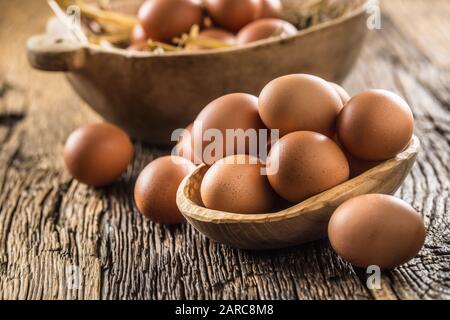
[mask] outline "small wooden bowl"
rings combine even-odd
[[[240,47],[200,52],[169,53],[161,55],[145,52],[135,52],[119,49],[106,48],[91,44],[84,45],[54,30],[30,38],[27,44],[28,58],[33,67],[40,70],[66,72],[68,80],[78,94],[96,111],[107,120],[125,129],[131,136],[155,145],[167,145],[175,143],[170,140],[173,130],[184,127],[194,120],[207,103],[225,94],[236,92],[243,92],[257,95],[268,82],[279,76],[295,73],[307,73],[314,74],[331,81],[341,82],[350,71],[360,53],[368,29],[366,25],[367,15],[365,7],[367,0],[352,0],[352,11],[338,18],[301,31],[289,38],[264,40]],[[297,0],[283,0],[286,5],[286,17],[294,22],[300,11]],[[134,6],[141,1],[114,0],[119,10],[131,12],[130,3]]]
[[[177,193],[177,204],[180,210],[190,224],[207,237],[220,243],[243,249],[261,250],[288,247],[319,239],[326,237],[329,219],[336,208],[348,199],[361,195],[374,193],[387,194],[394,194],[404,181],[413,165],[420,148],[420,142],[415,135],[408,147],[394,159],[388,160],[357,177],[331,189],[308,199],[290,208],[275,213],[257,214],[238,214],[212,210],[203,207],[200,194],[200,188],[203,177],[209,167],[201,165],[181,183]]]

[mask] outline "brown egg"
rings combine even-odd
[[[132,159],[133,149],[131,141],[125,132],[119,128],[113,125],[105,123],[98,123],[83,126],[74,131],[68,138],[64,148],[64,159],[67,169],[74,178],[82,183],[97,187],[110,184],[125,172]]]
[[[141,24],[137,24],[133,29],[131,39],[132,44],[139,44],[146,43],[146,42],[148,38],[146,31],[144,29]]]
[[[297,29],[293,25],[286,21],[278,19],[268,18],[257,20],[247,25],[242,29],[241,29],[237,35],[237,42],[242,45],[244,44],[273,37],[284,37],[293,35],[297,33]]]
[[[350,177],[351,179],[360,175],[381,164],[383,162],[372,161],[368,161],[357,159],[347,152],[345,152],[347,159],[349,163],[350,171]]]
[[[274,207],[276,196],[262,170],[263,166],[256,157],[245,155],[235,155],[220,160],[210,167],[203,179],[201,185],[201,197],[205,206],[210,209],[243,214],[249,214],[268,213]]]
[[[377,161],[375,162],[362,160],[354,157],[346,150],[340,142],[336,134],[334,139],[333,139],[336,143],[341,149],[344,153],[346,157],[349,164],[350,172],[350,179],[352,179],[366,172],[382,163],[382,162]]]
[[[257,107],[258,99],[252,95],[241,93],[234,93],[218,98],[205,107],[200,113],[194,123],[192,144],[196,157],[209,165],[226,156],[241,153],[249,153],[251,147],[259,144],[257,133],[259,129],[265,128],[259,116]],[[233,140],[233,136],[227,143],[227,130],[236,130],[240,129],[249,133],[252,132],[255,134],[255,139],[243,141],[239,139],[236,131],[231,132],[236,134]],[[208,138],[207,134],[221,134],[217,141],[215,138]],[[256,155],[257,149],[251,154]],[[242,146],[242,148],[237,147]]]
[[[414,120],[413,115],[408,105],[402,98],[395,94],[384,90],[370,90],[357,95],[350,100],[339,116],[337,128],[339,139],[348,152],[357,158],[369,161],[380,161],[389,159],[394,157],[406,147],[412,138],[414,127]]]
[[[303,74],[295,74],[278,78],[270,82],[262,91],[259,98],[259,111],[261,118],[267,127],[271,129],[280,129],[280,137],[295,131],[312,131],[324,134],[330,137],[334,137],[336,119],[343,106],[342,102],[339,96],[330,84],[324,80],[315,76]]]
[[[160,41],[171,42],[173,38],[189,32],[191,27],[196,24],[201,25],[203,16],[202,8],[199,2],[195,0],[147,0],[140,8],[138,14],[138,18],[149,38]]]
[[[310,197],[325,191],[346,181],[349,177],[349,166],[346,158],[343,152],[334,141],[321,134],[307,131],[302,131],[289,134],[280,139],[271,149],[268,160],[268,178],[271,185],[278,194],[283,198],[294,203],[298,203]]]
[[[422,218],[412,207],[403,201],[391,196],[375,194],[361,196],[348,200],[336,209],[329,222],[328,233],[331,244],[337,254],[355,266],[365,268],[372,265],[378,266],[382,269],[392,269],[408,261],[418,254],[424,243],[426,233]]]
[[[260,16],[262,4],[260,0],[205,0],[205,5],[209,14],[217,24],[235,33],[239,31],[242,27],[255,20]]]
[[[177,224],[183,222],[184,218],[180,212],[176,204],[176,193],[179,186],[184,177],[193,171],[195,167],[191,162],[183,158],[174,156],[166,156],[155,160],[145,167],[137,179],[134,191],[135,202],[139,212],[149,219],[157,223],[164,224]]]
[[[225,30],[216,28],[210,28],[204,30],[200,32],[199,37],[200,38],[204,38],[216,40],[220,41],[226,44],[231,46],[236,44],[236,40],[235,35]],[[188,45],[187,48],[192,51],[208,50],[209,48],[204,47],[199,45]]]
[[[126,49],[129,50],[138,51],[142,51],[147,47],[147,43],[148,37],[145,31],[142,26],[143,25],[137,24],[133,29],[132,35],[131,38],[131,45]]]
[[[261,14],[258,18],[262,19],[263,18],[272,18],[281,19],[282,17],[283,12],[283,8],[282,4],[280,0],[261,0],[262,4]]]
[[[192,136],[193,122],[186,127],[184,132],[182,133],[180,138],[179,141],[175,147],[175,154],[186,159],[197,165],[201,164],[201,160],[196,157],[191,143],[192,139]]]
[[[340,97],[343,104],[344,105],[348,104],[347,103],[351,98],[350,96],[345,89],[341,86],[333,82],[329,82],[329,83],[336,91]]]

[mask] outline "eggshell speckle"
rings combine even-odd
[[[313,132],[303,131],[289,134],[280,139],[271,149],[268,160],[268,178],[270,183],[274,189],[280,196],[289,201],[294,203],[298,203],[310,197],[325,191],[346,181],[349,177],[349,166],[346,158],[343,152],[334,141],[321,134]]]
[[[267,213],[273,208],[276,196],[269,183],[266,176],[261,173],[262,166],[257,158],[246,155],[235,155],[220,160],[213,165],[207,172],[202,180],[201,189],[201,195],[203,203],[207,208],[234,213],[249,214]]]
[[[369,161],[380,161],[392,158],[406,148],[412,137],[414,128],[414,119],[411,110],[406,102],[399,96],[391,92],[384,90],[370,90],[361,93],[353,97],[342,111],[337,122],[339,140],[350,153],[357,158]]]
[[[331,244],[335,251],[344,259],[356,266],[365,268],[372,265],[376,265],[383,269],[392,269],[408,261],[418,254],[424,243],[425,237],[425,228],[421,216],[409,205],[403,201],[391,196],[375,194],[369,194],[350,199],[339,206],[332,216],[328,228],[328,233]]]
[[[257,20],[247,25],[242,29],[239,32],[237,36],[237,42],[241,45],[260,40],[267,39],[273,37],[284,37],[293,35],[297,33],[297,29],[293,25],[286,21],[278,19],[268,18]]]
[[[64,161],[67,169],[74,178],[82,183],[89,185],[98,187],[110,184],[125,172],[132,159],[133,151],[132,144],[127,134],[119,128],[113,125],[105,123],[98,123],[86,125],[74,131],[67,139],[64,149]]]
[[[334,136],[336,120],[343,106],[341,99],[337,93],[329,83],[319,77],[303,74],[295,74],[278,78],[270,82],[262,91],[259,98],[259,112],[262,119],[266,126],[271,129],[280,129],[280,137],[295,131],[312,131],[324,134],[330,137]]]
[[[194,170],[195,166],[189,161],[183,158],[175,156],[166,156],[152,161],[140,174],[136,182],[134,192],[135,202],[139,212],[156,223],[165,224],[177,224],[183,222],[184,218],[180,212],[176,204],[176,193],[179,186],[184,177]]]

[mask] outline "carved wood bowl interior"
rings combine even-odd
[[[202,204],[200,193],[200,188],[203,177],[208,169],[207,165],[201,165],[180,184],[177,194],[177,204],[180,210],[190,224],[207,237],[220,243],[243,249],[261,250],[288,247],[319,239],[326,237],[329,219],[336,208],[347,200],[360,195],[376,193],[385,194],[394,194],[403,183],[414,163],[420,148],[420,141],[415,135],[408,147],[393,159],[384,162],[364,173],[346,182],[284,210],[272,213],[250,214],[238,214],[207,209]]]
[[[331,81],[341,82],[350,71],[360,53],[368,29],[366,25],[367,15],[365,7],[367,0],[325,0],[325,4],[336,17],[325,19],[321,13],[316,13],[320,19],[320,23],[302,30],[293,36],[281,39],[269,39],[238,47],[200,52],[178,52],[162,54],[129,51],[121,49],[107,48],[92,44],[83,45],[72,38],[52,23],[46,33],[32,37],[27,44],[28,58],[33,67],[41,70],[66,72],[68,80],[78,94],[96,111],[108,121],[120,126],[136,139],[155,145],[170,145],[173,130],[184,127],[192,122],[205,105],[216,98],[229,93],[244,92],[257,95],[268,82],[280,76],[295,73],[307,73],[314,74]],[[286,19],[299,27],[307,27],[311,22],[311,18],[305,10],[304,4],[321,2],[317,0],[283,0]],[[109,0],[112,9],[129,13],[137,10],[140,0]],[[347,10],[343,13],[333,12],[332,8],[346,4]]]

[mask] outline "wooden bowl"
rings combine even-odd
[[[279,76],[295,73],[305,73],[314,74],[331,81],[341,82],[350,71],[360,52],[368,29],[366,25],[367,15],[365,8],[366,0],[351,0],[356,3],[353,10],[337,19],[300,31],[297,35],[282,39],[271,39],[236,48],[197,52],[168,53],[161,55],[145,52],[133,52],[120,49],[110,49],[91,44],[84,45],[68,37],[61,36],[62,32],[55,32],[38,35],[30,38],[27,44],[28,59],[33,67],[41,70],[66,72],[68,80],[79,95],[96,111],[107,120],[125,129],[131,136],[155,145],[172,145],[171,136],[174,129],[183,128],[192,121],[207,103],[225,94],[236,92],[242,92],[258,95],[266,83]],[[295,12],[286,12],[286,17],[295,17]],[[287,10],[299,10],[297,6],[291,5]],[[295,0],[283,0],[287,3]]]
[[[406,150],[393,159],[386,161],[374,168],[353,179],[280,212],[259,214],[238,214],[207,209],[202,204],[200,193],[200,188],[203,177],[209,167],[201,165],[181,183],[177,193],[177,204],[180,210],[190,224],[207,237],[220,243],[243,249],[250,249],[255,250],[281,248],[297,245],[326,237],[329,219],[336,208],[348,199],[361,195],[374,193],[385,194],[394,194],[404,181],[413,165],[420,148],[420,142],[415,135]]]

